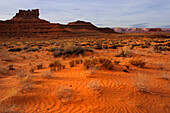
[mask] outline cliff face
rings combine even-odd
[[[24,10],[19,10],[19,13],[15,13],[17,14],[14,16],[12,20],[19,20],[19,21],[23,19],[39,19],[39,9],[34,9],[36,10],[26,10],[28,11]]]
[[[57,35],[73,35],[77,34],[78,31],[80,35],[83,32],[89,32],[93,33],[95,30],[95,32],[108,33],[115,33],[114,30],[108,29],[108,28],[106,29],[102,28],[102,29],[95,26],[89,22],[79,21],[69,23],[66,25],[58,24],[54,24],[47,21],[39,18],[39,9],[34,9],[36,10],[19,10],[19,12],[10,20],[4,21],[0,21],[0,37],[5,36],[10,37],[21,36],[25,36],[27,37],[45,35],[45,36],[50,35],[56,36]]]
[[[161,32],[163,30],[160,28],[151,28],[147,31],[150,32]]]

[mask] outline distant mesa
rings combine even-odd
[[[39,19],[39,9],[34,9],[30,10],[19,10],[19,13],[15,13],[17,14],[13,17],[13,20],[24,19]]]
[[[128,28],[114,27],[116,28],[112,28],[115,32],[122,33],[136,33],[149,32],[170,32],[170,28]]]
[[[19,10],[19,11],[13,18],[9,20],[3,21],[0,20],[0,37],[41,37],[56,37],[79,36],[84,36],[89,35],[87,36],[94,35],[92,36],[96,35],[108,33],[116,33],[113,29],[107,28],[99,28],[92,24],[93,23],[77,20],[79,21],[73,22],[71,22],[66,25],[61,24],[57,23],[51,23],[45,20],[39,18],[39,9],[33,9],[31,10]]]
[[[151,28],[147,31],[150,32],[161,32],[163,30],[160,28]]]
[[[91,22],[80,21],[82,20],[78,20],[74,22],[70,22],[66,25],[90,25],[95,26],[90,23]]]

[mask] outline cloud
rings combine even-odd
[[[77,11],[82,10],[79,8],[73,8],[75,9],[71,9]]]
[[[170,8],[170,4],[169,0],[140,0],[142,1],[136,0],[3,0],[5,1],[1,1],[0,8],[0,20],[4,20],[9,19],[17,13],[19,9],[26,9],[39,8],[40,10],[40,18],[46,19],[53,23],[67,23],[70,21],[74,21],[78,19],[82,20],[86,20],[91,22],[96,25],[99,24],[102,26],[114,27],[118,26],[123,27],[129,27],[130,24],[133,27],[153,27],[165,25],[168,25],[170,22],[169,17],[170,19]],[[140,24],[136,24],[136,25],[133,23],[142,23]],[[149,23],[151,24],[146,24],[145,22]]]
[[[136,24],[130,25],[130,27],[135,28],[147,28],[149,25],[149,23],[139,23],[141,24]]]

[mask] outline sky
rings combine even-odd
[[[170,28],[170,0],[1,0],[0,7],[0,20],[3,20],[10,19],[17,13],[19,9],[40,9],[40,18],[50,21],[52,23],[56,23],[67,24],[68,22],[72,22],[77,20],[81,20],[91,22],[95,25],[99,27],[140,27],[142,28],[153,27]]]

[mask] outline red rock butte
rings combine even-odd
[[[39,18],[39,9],[34,9],[30,10],[19,10],[19,11],[12,19],[4,21],[0,21],[0,37],[56,37],[60,36],[65,37],[70,36],[74,36],[95,35],[110,33],[116,33],[113,29],[107,28],[99,28],[89,22],[81,21],[79,20],[75,22],[71,22],[66,25],[61,24],[57,23],[50,23],[50,22]]]
[[[163,30],[160,28],[151,28],[147,31],[150,32],[161,32]]]

